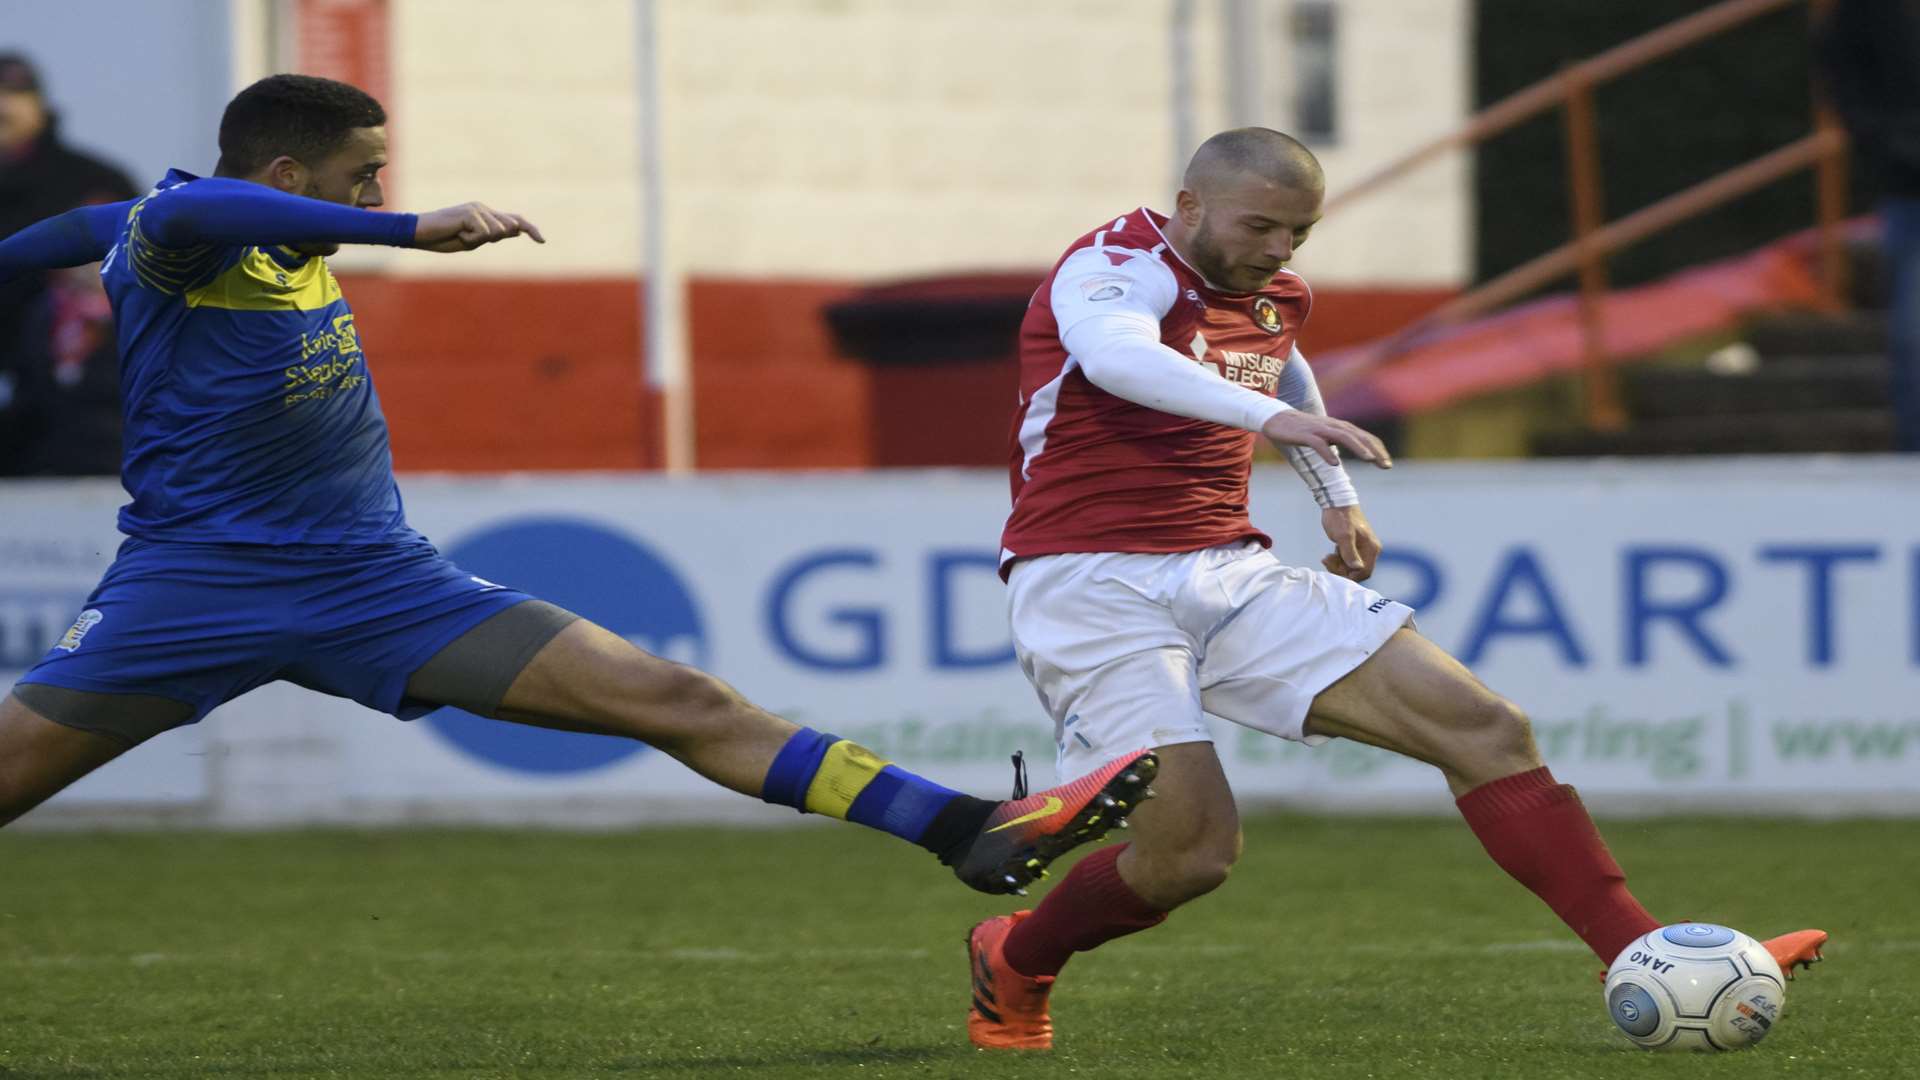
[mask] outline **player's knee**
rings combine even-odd
[[[1216,855],[1195,860],[1191,866],[1187,881],[1188,886],[1194,896],[1203,895],[1224,885],[1231,873],[1235,860],[1230,857]]]
[[[1511,701],[1487,694],[1464,719],[1464,740],[1475,762],[1496,771],[1525,769],[1537,762],[1538,756],[1530,722],[1524,711]]]
[[[645,669],[635,672],[635,693],[626,705],[629,720],[626,726],[635,729],[636,736],[670,753],[695,743],[725,740],[744,726],[752,726],[764,720],[765,716],[747,703],[723,681],[697,668],[648,657]]]
[[[1229,851],[1196,852],[1182,861],[1175,880],[1168,883],[1171,891],[1185,901],[1205,895],[1224,885],[1230,875],[1235,860]]]
[[[731,707],[736,698],[726,685],[714,676],[690,666],[649,658],[634,674],[639,690],[638,695],[659,710],[699,720]]]
[[[1226,882],[1241,850],[1241,838],[1237,831],[1229,837],[1205,838],[1149,864],[1151,899],[1170,906],[1186,902],[1216,890]]]
[[[583,720],[613,732],[665,746],[680,730],[694,728],[705,722],[725,690],[723,683],[696,669],[634,650],[606,656],[591,679],[567,682],[558,689],[561,698],[553,710],[559,714]]]

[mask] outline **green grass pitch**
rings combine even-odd
[[[1642,899],[1664,918],[1716,919],[1761,936],[1815,924],[1836,934],[1827,962],[1790,984],[1786,1019],[1757,1050],[1729,1055],[1650,1055],[1610,1030],[1591,958],[1540,904],[1496,870],[1457,821],[1264,816],[1249,821],[1247,852],[1231,883],[1155,930],[1074,959],[1054,995],[1058,1048],[1050,1055],[984,1055],[966,1045],[964,929],[1009,904],[968,892],[919,851],[849,826],[767,830],[677,829],[591,834],[526,831],[327,831],[249,835],[0,833],[0,1078],[819,1077],[1517,1077],[1887,1077],[1920,1075],[1920,822],[1617,821],[1607,830]]]

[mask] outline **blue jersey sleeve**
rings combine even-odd
[[[289,194],[252,182],[210,177],[157,191],[142,202],[138,223],[143,238],[155,246],[176,249],[209,244],[271,245],[310,242],[352,243],[412,246],[418,216],[372,211]]]
[[[82,207],[37,223],[0,242],[0,282],[31,273],[83,265],[102,260],[112,246],[133,202],[123,202]]]

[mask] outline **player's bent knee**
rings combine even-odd
[[[740,699],[723,681],[706,672],[686,665],[672,664],[662,682],[661,693],[669,706],[698,714],[709,714],[736,708]]]
[[[1211,892],[1225,884],[1230,876],[1234,863],[1231,859],[1216,858],[1198,860],[1191,867],[1187,880],[1188,886],[1196,896]]]
[[[1504,753],[1510,756],[1533,756],[1536,752],[1531,721],[1523,710],[1517,705],[1504,699],[1499,699],[1491,711],[1493,715],[1489,725],[1493,739]]]
[[[1203,841],[1156,857],[1148,856],[1137,861],[1132,875],[1140,879],[1132,883],[1150,901],[1169,906],[1181,904],[1216,890],[1226,882],[1241,850],[1241,841],[1237,832],[1230,842],[1207,843]]]
[[[1224,885],[1231,873],[1234,860],[1229,856],[1218,853],[1196,853],[1182,860],[1170,880],[1162,882],[1162,892],[1183,902],[1206,895]]]
[[[1463,746],[1462,773],[1470,775],[1501,776],[1538,766],[1539,759],[1530,721],[1523,710],[1508,700],[1490,695],[1477,704],[1463,726],[1461,742]]]

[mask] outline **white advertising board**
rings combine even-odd
[[[1812,813],[1920,811],[1920,512],[1920,463],[1883,459],[1750,459],[1643,463],[1412,464],[1360,478],[1368,510],[1388,549],[1373,585],[1419,608],[1421,629],[1528,711],[1555,772],[1607,809],[1753,808]],[[772,710],[864,743],[940,781],[988,795],[1005,790],[1010,752],[1025,749],[1040,781],[1050,774],[1052,731],[1012,659],[994,553],[1007,499],[1004,475],[983,471],[834,475],[406,477],[409,518],[466,569],[576,609],[650,650],[711,669]],[[476,820],[594,824],[788,815],[713,788],[658,752],[632,743],[535,731],[444,713],[406,725],[340,700],[277,684],[226,705],[200,726],[154,740],[55,800],[41,817],[133,804],[195,808],[200,820],[241,825],[312,821]],[[6,685],[67,627],[111,553],[114,486],[29,484],[0,486],[0,685]],[[1215,723],[1232,782],[1243,798],[1333,809],[1445,808],[1445,791],[1432,769],[1340,741],[1314,750]],[[1286,561],[1314,565],[1326,548],[1311,501],[1289,469],[1256,471],[1254,513]]]

